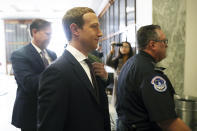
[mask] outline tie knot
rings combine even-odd
[[[43,49],[40,53],[41,55],[45,55],[45,51]]]
[[[91,64],[90,60],[88,59],[84,59],[84,60],[87,64]]]

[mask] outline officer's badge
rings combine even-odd
[[[167,87],[166,82],[161,76],[154,76],[156,77],[152,78],[151,83],[153,85],[155,90],[159,92],[163,92],[166,91]]]

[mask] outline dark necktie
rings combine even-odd
[[[46,68],[48,66],[49,64],[49,63],[46,57],[45,58],[45,53],[46,52],[42,51],[40,53],[42,57],[43,62]]]
[[[92,80],[93,85],[95,89],[96,96],[98,97],[98,87],[95,74],[93,70],[93,67],[91,63],[88,59],[83,60],[86,62],[90,70],[90,72]]]

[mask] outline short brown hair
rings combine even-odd
[[[40,30],[46,27],[51,26],[51,22],[45,21],[47,20],[39,19],[34,19],[31,24],[30,27],[30,32],[31,36],[33,36],[32,31],[32,29],[35,29]]]
[[[67,11],[62,20],[62,24],[63,24],[64,31],[69,42],[72,38],[72,34],[70,29],[70,25],[73,23],[76,23],[74,24],[78,25],[78,27],[82,28],[82,27],[84,23],[83,19],[83,15],[87,13],[96,13],[93,10],[87,7],[77,7],[73,8]]]

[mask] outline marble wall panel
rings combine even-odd
[[[184,68],[185,48],[185,32],[186,12],[186,8],[185,3],[186,5],[186,0],[153,0],[153,24],[157,24],[161,26],[162,29],[166,35],[169,41],[167,54],[167,58],[160,62],[159,65],[167,68],[165,72],[171,81],[174,87],[177,94],[181,95],[183,94],[184,84]]]

